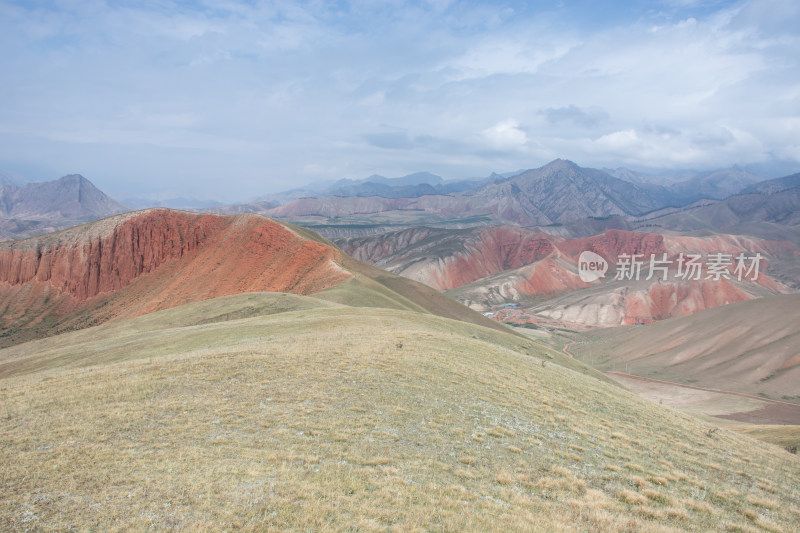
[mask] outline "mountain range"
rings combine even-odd
[[[495,174],[483,180],[461,182],[446,189],[438,176],[422,175],[427,181],[410,185],[414,180],[392,185],[386,180],[339,183],[321,191],[306,191],[303,197],[272,197],[272,202],[247,206],[266,215],[309,226],[330,237],[345,237],[422,225],[449,227],[492,224],[510,224],[522,226],[562,225],[592,218],[619,217],[631,219],[659,210],[680,208],[702,200],[713,201],[725,198],[758,182],[759,177],[737,168],[693,175],[667,185],[658,183],[656,178],[618,169],[612,174],[607,171],[581,167],[570,161],[556,160],[540,168],[505,176]],[[219,212],[235,212],[237,206],[231,206]]]
[[[707,199],[679,208],[662,205],[672,193],[662,186],[628,184],[608,174],[560,160],[540,169],[495,179],[469,190],[410,198],[363,196],[298,199],[270,210],[319,209],[298,218],[313,222],[361,224],[374,234],[332,242],[307,228],[251,213],[228,215],[160,209],[122,213],[45,235],[0,243],[0,447],[10,460],[0,462],[0,530],[485,531],[793,531],[800,518],[800,460],[790,452],[800,446],[796,340],[797,293],[800,282],[799,239],[713,231],[721,226],[786,237],[798,233],[792,179],[723,200]],[[683,279],[677,271],[682,257],[699,254],[703,275],[712,271],[714,253],[761,257],[760,275],[736,279],[735,262],[717,270],[719,279]],[[617,383],[637,379],[672,391],[665,405],[642,399]],[[642,269],[655,279],[611,279],[629,254],[659,260]],[[606,278],[582,280],[586,250],[610,263]],[[61,220],[89,210],[91,194],[85,193],[53,218]],[[428,219],[444,227],[391,228]],[[680,407],[690,395],[699,418]],[[697,231],[673,231],[666,226],[681,223]],[[608,229],[639,224],[653,230]]]
[[[16,239],[57,230],[128,211],[127,207],[112,199],[97,188],[87,179],[79,175],[68,175],[54,181],[30,183],[21,186],[7,183],[0,184],[0,239]]]
[[[791,242],[718,234],[702,237],[695,237],[612,230],[586,238],[562,238],[526,228],[497,226],[485,228],[450,229],[440,228],[418,228],[335,241],[345,252],[355,257],[444,291],[470,307],[485,313],[512,303],[523,306],[509,317],[517,322],[568,324],[573,327],[622,325],[660,320],[673,316],[688,315],[707,308],[769,295],[796,291],[800,286],[800,273],[797,268],[800,246]],[[675,267],[680,256],[698,255],[705,261],[713,253],[752,257],[758,252],[763,261],[758,279],[753,281],[732,276],[716,279],[683,279],[676,276]],[[578,257],[584,251],[593,251],[610,263],[610,270],[605,280],[589,284],[579,278]],[[644,262],[641,279],[621,280],[615,278],[615,266],[623,254],[640,254]],[[650,257],[669,260],[670,274],[647,279]]]
[[[341,180],[266,196],[249,203],[223,206],[189,200],[170,200],[188,209],[214,212],[219,214],[258,213],[309,226],[330,237],[345,237],[422,225],[462,227],[490,224],[561,227],[567,225],[583,224],[585,232],[613,228],[634,229],[622,222],[659,215],[724,199],[735,193],[765,193],[767,185],[758,188],[759,177],[737,167],[719,171],[681,175],[671,182],[662,176],[645,175],[625,169],[603,170],[584,168],[565,160],[556,160],[540,168],[479,179],[447,181],[434,174],[423,172],[397,178],[374,175],[362,180]],[[105,195],[82,176],[71,175],[52,182],[34,183],[23,186],[0,184],[0,238],[18,239],[125,212],[128,208]],[[157,207],[163,204],[139,198],[129,201],[136,208]],[[588,221],[610,217],[620,219],[616,226]],[[774,179],[770,187],[792,188],[794,182],[788,177],[780,185]]]

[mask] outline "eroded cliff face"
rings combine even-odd
[[[483,229],[474,240],[466,245],[464,249],[444,258],[432,269],[427,281],[440,290],[447,290],[462,286],[488,276],[534,263],[543,259],[556,251],[550,237],[545,235],[507,226]]]
[[[133,218],[123,217],[102,221],[105,231],[86,233],[71,231],[0,245],[0,282],[15,286],[35,281],[48,284],[58,292],[65,293],[80,302],[101,294],[120,290],[140,276],[154,271],[164,263],[185,256],[204,244],[209,238],[217,233],[225,222],[223,218],[207,215],[201,216],[171,211],[154,210]]]
[[[155,209],[114,217],[61,232],[25,240],[0,244],[0,309],[4,310],[0,319],[0,336],[13,337],[26,328],[38,331],[48,328],[58,331],[94,324],[118,317],[130,317],[191,302],[244,292],[273,291],[309,294],[334,286],[352,275],[340,267],[341,252],[333,247],[304,238],[277,222],[256,215],[222,216]]]
[[[797,263],[800,259],[797,246],[785,241],[774,241],[731,235],[713,235],[706,237],[686,237],[613,230],[584,239],[566,239],[517,227],[501,226],[469,230],[415,229],[375,236],[340,241],[345,250],[364,260],[442,290],[479,312],[496,311],[495,306],[511,302],[521,302],[535,314],[565,324],[591,326],[604,326],[650,322],[771,294],[791,292],[786,283],[773,279],[775,262]],[[755,280],[734,281],[706,279],[688,280],[676,278],[675,265],[680,254],[701,254],[704,265],[708,255],[717,253],[729,254],[734,258],[741,253],[762,255],[760,276]],[[664,259],[673,266],[666,281],[657,276],[647,281],[648,265],[642,269],[642,281],[612,281],[615,275],[614,268],[623,254],[636,255],[647,264],[651,256],[658,260]],[[594,283],[582,282],[578,274],[578,258],[583,251],[593,251],[609,261],[610,269],[605,279]],[[535,320],[532,315],[506,309],[501,314],[516,322]]]
[[[609,230],[602,234],[582,239],[559,239],[558,248],[571,259],[576,261],[582,251],[591,251],[596,253],[615,264],[621,254],[638,254],[648,258],[652,255],[660,256],[667,251],[664,240],[664,236],[659,234],[643,233],[619,230]]]

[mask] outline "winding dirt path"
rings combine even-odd
[[[573,354],[572,353],[568,351],[569,346],[570,346],[576,343],[576,341],[571,341],[567,343],[563,347],[562,351],[571,358],[575,358]]]

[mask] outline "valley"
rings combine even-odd
[[[765,0],[612,2],[365,1],[0,1],[0,361],[0,533],[78,532],[427,533],[799,533],[800,520],[800,2]]]
[[[535,192],[554,173],[565,172],[584,188],[602,182],[606,196],[588,203],[609,216],[572,219],[572,203],[540,205],[540,227],[525,202],[470,211],[467,191],[454,203],[427,196],[385,198],[386,211],[370,212],[368,196],[331,199],[320,216],[288,216],[306,201],[291,200],[280,213],[308,228],[234,208],[228,214],[152,209],[120,214],[53,233],[0,244],[0,448],[15,459],[0,469],[0,525],[3,529],[108,530],[153,529],[276,531],[332,530],[631,531],[790,531],[800,520],[799,474],[800,416],[796,348],[800,247],[787,180],[763,185],[748,196],[713,200],[687,208],[693,217],[672,208],[640,214],[656,204],[613,196],[617,182],[564,161],[519,179],[496,178],[479,186],[520,199],[519,183]],[[583,279],[582,253],[595,253],[605,270],[598,278]],[[697,275],[687,276],[686,258],[694,258]],[[635,277],[626,260],[641,258]],[[743,202],[760,207],[744,216]],[[333,241],[309,229],[322,226]]]

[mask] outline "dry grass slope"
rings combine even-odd
[[[514,335],[417,312],[351,307],[301,296],[250,294],[217,299],[39,341],[0,351],[0,446],[6,459],[0,465],[0,530],[112,530],[389,531],[794,531],[800,520],[800,459],[781,450],[708,425],[687,415],[644,402],[563,354]]]
[[[700,386],[730,390],[774,399],[800,403],[800,357],[797,351],[800,335],[797,325],[800,314],[800,294],[787,294],[740,302],[700,312],[690,316],[670,319],[649,325],[601,329],[583,334],[580,339],[570,350],[581,358],[594,361],[601,370],[627,369],[633,374]]]

